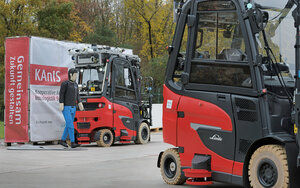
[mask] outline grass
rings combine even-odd
[[[4,122],[0,122],[0,139],[3,139],[4,137]]]

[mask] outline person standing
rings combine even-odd
[[[59,110],[62,111],[66,123],[65,127],[61,140],[59,143],[65,147],[68,147],[68,143],[67,145],[66,140],[68,134],[71,142],[71,148],[75,148],[81,145],[75,143],[74,130],[74,124],[73,124],[76,111],[76,103],[78,103],[79,108],[81,111],[85,109],[84,108],[79,95],[78,85],[77,85],[76,81],[78,74],[77,70],[73,68],[70,68],[68,72],[68,77],[69,79],[63,82],[62,83],[60,88],[59,97]]]

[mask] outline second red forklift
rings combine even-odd
[[[138,144],[147,144],[150,140],[150,127],[152,124],[152,98],[151,91],[153,83],[146,78],[143,79],[140,73],[140,57],[124,53],[122,49],[92,45],[92,48],[78,50],[78,49],[69,50],[73,55],[75,66],[79,73],[78,82],[79,91],[85,110],[76,112],[74,123],[76,141],[80,144],[89,144],[92,142],[96,142],[98,146],[105,147],[109,147],[116,142],[125,143],[134,142]],[[141,90],[142,83],[148,83],[147,87]],[[142,94],[147,95],[148,100],[142,100]]]

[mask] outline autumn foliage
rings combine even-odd
[[[143,64],[146,68],[142,70],[146,75],[150,75],[156,68],[150,66],[155,66],[159,65],[160,69],[164,69],[167,58],[166,46],[171,43],[173,33],[175,25],[173,22],[173,1],[169,0],[38,0],[0,0],[0,45],[0,94],[2,94],[4,89],[4,42],[6,37],[17,36],[38,36],[71,41],[93,43],[130,48],[143,59]],[[164,78],[164,70],[161,70],[158,74],[152,76],[157,77],[156,82],[160,88]],[[0,97],[0,105],[3,105],[3,96]]]

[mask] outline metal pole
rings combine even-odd
[[[295,82],[296,80],[295,87],[296,91],[295,94],[295,98],[294,117],[295,122],[294,127],[294,133],[296,137],[296,142],[299,148],[300,144],[300,136],[299,132],[300,124],[300,92],[299,94],[300,88],[300,84],[299,80],[300,72],[299,68],[300,68],[300,22],[300,0],[298,0],[297,7],[294,11],[293,13],[294,21],[295,19],[296,35],[295,54],[296,58],[295,67]],[[300,165],[300,153],[298,153],[297,162],[297,167],[299,167]]]
[[[299,93],[300,89],[300,84],[299,80],[300,72],[299,73],[300,69],[300,23],[300,5],[299,3],[300,1],[298,0],[297,11],[295,17],[296,36],[296,43],[295,47],[296,61],[295,66],[296,64],[296,93]]]

